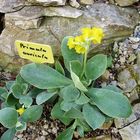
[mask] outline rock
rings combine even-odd
[[[28,21],[24,20],[25,21],[21,20],[15,21],[15,23],[14,23],[16,26],[21,28],[25,30],[30,29],[34,29],[39,27],[42,21],[42,16],[41,18],[33,19],[32,19]]]
[[[102,44],[102,46],[98,45],[98,47],[94,46],[91,48],[90,55],[94,52],[100,51],[104,51],[108,45],[116,40],[118,40],[128,36],[132,33],[134,27],[139,21],[139,15],[137,11],[133,9],[129,8],[121,8],[114,5],[109,5],[101,3],[96,3],[91,6],[80,11],[74,8],[66,6],[61,12],[62,7],[54,7],[32,6],[27,6],[16,12],[12,13],[5,14],[6,26],[2,33],[0,37],[0,51],[11,56],[17,55],[16,48],[15,50],[14,44],[15,40],[31,41],[32,42],[46,44],[51,45],[55,56],[56,55],[60,55],[60,43],[64,36],[73,35],[79,35],[81,28],[86,27],[97,26],[103,28],[105,35],[105,39]],[[42,22],[40,27],[39,28],[40,22]],[[74,12],[75,9],[78,12]],[[50,15],[55,17],[49,17]],[[102,20],[104,17],[104,23]],[[53,12],[51,13],[51,9]],[[37,29],[30,29],[35,28]]]
[[[80,0],[81,5],[82,4],[91,5],[94,3],[94,0]]]
[[[128,6],[133,4],[139,1],[140,0],[114,0],[121,6]]]
[[[134,54],[130,54],[129,59],[128,57],[128,61],[129,63],[134,62],[135,58],[136,60],[136,55]]]
[[[131,91],[129,99],[130,102],[132,103],[140,99],[139,98],[138,92],[135,88],[133,91]]]
[[[61,17],[74,18],[78,18],[79,17],[84,13],[80,10],[78,10],[69,6],[64,6],[66,7],[53,7],[45,8],[44,11],[44,15],[43,16],[51,17],[56,16]]]
[[[70,0],[69,3],[72,7],[79,8],[80,6],[80,4],[76,1],[78,0]]]
[[[133,43],[138,43],[140,40],[140,38],[136,37],[129,37],[129,40]]]
[[[129,81],[127,80],[131,78],[131,74],[129,70],[127,69],[125,69],[119,73],[118,76],[118,81],[120,82],[124,82]]]
[[[132,113],[129,118],[123,119],[115,119],[114,122],[116,127],[120,129],[121,128],[123,128],[135,121],[139,119],[140,119],[140,103],[139,103],[135,105],[134,104],[132,111]]]
[[[134,31],[134,37],[140,38],[140,26],[137,26]]]
[[[115,4],[115,0],[109,0],[109,3],[114,4]]]
[[[4,71],[9,72],[17,73],[20,69],[22,65],[24,65],[28,63],[29,63],[29,62],[23,59],[19,58],[15,56],[16,57],[11,57],[5,54],[0,52],[0,69],[1,67],[3,71],[4,68]]]
[[[66,1],[67,0],[26,0],[30,3],[33,4],[37,4],[45,6],[61,6],[65,5]]]
[[[127,69],[125,69],[119,73],[118,76],[118,81],[119,81],[118,85],[122,88],[124,92],[131,92],[137,85],[136,80],[132,78],[130,71]]]
[[[76,9],[68,6],[62,7],[49,7],[45,8],[41,6],[29,6],[24,8],[19,11],[12,13],[5,14],[5,18],[6,24],[13,24],[15,26],[19,27],[23,29],[32,29],[37,28],[39,27],[44,16],[50,17],[53,16],[58,16],[72,18],[77,18],[82,15],[82,11]]]
[[[106,122],[102,125],[101,129],[108,129],[112,126],[113,122],[113,120],[110,120]]]
[[[17,11],[21,9],[25,6],[25,0],[0,0],[0,11],[1,13],[5,13]]]
[[[108,70],[106,70],[104,74],[103,73],[102,77],[104,80],[108,80],[109,78],[109,74],[110,74]]]
[[[140,120],[138,120],[136,121],[131,124],[127,126],[122,129],[119,130],[120,135],[121,133],[122,139],[123,140],[139,140],[140,138]]]

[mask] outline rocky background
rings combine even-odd
[[[85,138],[80,138],[76,132],[73,140],[95,140],[93,139],[102,140],[140,140],[140,22],[140,2],[137,0],[0,0],[0,72],[0,86],[3,86],[5,81],[13,80],[16,77],[10,72],[17,72],[21,66],[28,62],[18,57],[14,44],[15,40],[31,41],[32,42],[47,44],[51,45],[55,56],[60,56],[60,44],[64,36],[71,35],[77,35],[82,27],[89,27],[96,26],[104,28],[105,36],[102,45],[96,46],[92,46],[89,56],[93,53],[103,51],[113,58],[113,64],[98,81],[98,86],[105,86],[108,84],[112,84],[121,88],[129,99],[133,107],[133,114],[127,119],[116,119],[108,123],[101,129],[85,134]],[[54,140],[58,133],[66,127],[57,120],[51,120],[50,115],[51,105],[46,105],[43,114],[42,119],[34,123],[28,124],[27,130],[21,133],[17,133],[14,140]],[[4,130],[0,125],[0,136]]]
[[[129,36],[133,31],[134,27],[138,24],[140,17],[138,12],[135,7],[138,5],[138,0],[85,0],[0,0],[0,34],[0,69],[9,71],[14,72],[18,70],[20,66],[25,64],[26,61],[18,57],[14,44],[15,40],[19,40],[28,41],[45,44],[51,45],[55,56],[60,56],[60,43],[64,36],[71,35],[75,35],[79,33],[82,27],[90,27],[95,26],[102,27],[105,33],[105,37],[102,46],[93,46],[91,53],[98,50],[102,50],[117,40],[121,40]]]

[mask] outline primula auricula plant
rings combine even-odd
[[[67,126],[69,127],[60,134],[59,134],[56,140],[71,140],[73,136],[74,131],[78,131],[79,135],[82,137],[84,136],[84,132],[94,130],[101,127],[108,120],[114,118],[127,118],[131,113],[131,106],[127,98],[123,95],[123,91],[117,87],[110,85],[105,86],[107,87],[98,88],[94,87],[96,79],[103,75],[108,67],[108,60],[106,55],[102,54],[98,54],[88,59],[87,58],[88,51],[92,44],[100,44],[102,39],[104,35],[102,29],[94,27],[92,28],[83,28],[80,36],[73,37],[69,36],[64,38],[62,42],[61,49],[62,54],[64,62],[64,66],[62,66],[60,62],[56,60],[55,69],[49,66],[44,64],[36,64],[34,63],[28,64],[22,67],[20,73],[17,77],[15,81],[7,82],[5,87],[0,89],[0,98],[2,101],[2,107],[0,111],[0,123],[7,128],[9,128],[3,135],[1,138],[3,140],[7,139],[12,140],[12,139],[17,131],[22,131],[26,129],[26,122],[32,122],[38,120],[41,116],[43,108],[43,104],[48,102],[54,104],[51,113],[52,118],[58,119]]]

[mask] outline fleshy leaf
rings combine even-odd
[[[71,70],[73,69],[70,69],[71,77],[74,83],[75,87],[82,91],[87,92],[88,91],[81,81],[80,82],[80,78]]]
[[[78,89],[73,85],[70,85],[66,87],[61,90],[61,95],[64,100],[70,102],[68,101],[73,101],[77,100],[78,96],[79,98],[80,93]]]
[[[26,109],[24,113],[22,114],[21,118],[26,122],[33,122],[38,120],[38,118],[39,120],[41,116],[43,111],[43,107],[40,105],[32,105],[34,106],[30,106],[30,108]]]
[[[93,130],[94,130],[101,127],[105,121],[105,116],[101,113],[97,107],[89,105],[90,104],[85,104],[83,107],[83,114],[86,121]]]
[[[56,139],[57,140],[72,140],[73,135],[74,131],[75,130],[71,127],[68,128],[61,133],[59,135]]]
[[[58,119],[63,123],[66,125],[69,125],[72,120],[72,119],[65,117],[64,114],[65,112],[63,110],[62,111],[60,107],[61,101],[60,101],[56,103],[51,112],[51,116],[56,119]]]
[[[87,61],[86,70],[86,77],[89,79],[95,80],[101,76],[103,74],[104,74],[105,71],[107,67],[107,56],[102,54],[99,54],[92,57],[92,58]]]
[[[6,108],[5,108],[1,110],[0,111],[0,122],[3,126],[7,128],[11,128],[15,127],[17,122],[18,116],[18,114],[16,110],[12,108],[8,107]]]
[[[89,90],[87,94],[95,103],[98,108],[105,114],[111,117],[118,118],[125,118],[129,117],[132,112],[131,106],[129,102],[129,101],[126,96],[125,97],[122,93],[116,92],[112,91],[114,90],[104,89],[93,88]]]
[[[36,98],[36,103],[39,105],[45,102],[55,95],[56,93],[57,92],[51,93],[49,93],[45,91],[39,94],[38,95]]]
[[[61,74],[52,68],[46,65],[42,64],[37,64],[31,63],[33,64],[28,64],[22,67],[22,68],[20,72],[20,73],[24,80],[28,82],[32,85],[33,85],[38,88],[42,89],[46,89],[59,88],[66,86],[72,83],[72,81]]]
[[[0,140],[13,140],[16,132],[15,128],[11,128],[13,129],[9,129],[1,136]]]

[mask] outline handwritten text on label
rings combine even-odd
[[[22,41],[17,40],[15,43],[17,49],[20,57],[26,59],[30,60],[36,63],[54,63],[54,60],[52,50],[50,46],[48,45],[41,44],[35,43],[30,42]]]

